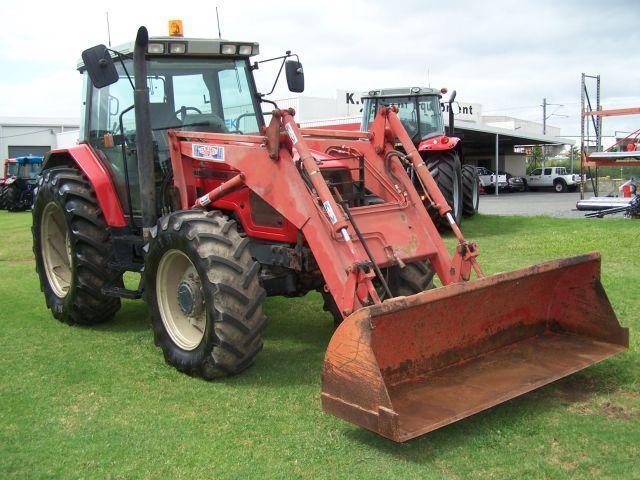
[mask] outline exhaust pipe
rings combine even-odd
[[[456,90],[453,90],[448,101],[448,107],[449,105],[448,111],[449,131],[448,135],[450,136],[454,136],[454,114],[452,108],[452,103],[454,102],[457,93]]]
[[[142,227],[144,240],[148,240],[149,229],[153,227],[157,220],[155,190],[155,177],[149,101],[149,95],[147,83],[147,73],[146,54],[148,42],[148,30],[142,25],[137,32],[134,49],[134,68],[135,86],[134,93],[136,136],[137,157],[142,215]]]

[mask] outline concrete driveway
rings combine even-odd
[[[501,193],[497,197],[493,194],[480,195],[479,212],[483,214],[502,215],[545,215],[557,217],[584,217],[584,212],[576,211],[576,203],[579,199],[579,193],[559,193],[548,191],[538,191],[534,192],[510,193]]]

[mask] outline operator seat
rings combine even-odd
[[[159,158],[161,163],[169,160],[169,147],[168,143],[167,130],[171,128],[180,128],[182,122],[178,119],[172,106],[168,103],[150,103],[150,117],[153,139],[157,145]]]

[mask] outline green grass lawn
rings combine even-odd
[[[631,328],[631,350],[549,386],[409,442],[399,445],[322,412],[320,405],[320,374],[324,351],[334,328],[331,318],[321,310],[321,300],[316,293],[301,299],[267,299],[265,310],[271,321],[265,333],[265,346],[251,369],[239,376],[211,383],[188,377],[165,364],[160,350],[154,346],[144,303],[125,301],[114,322],[93,328],[70,327],[54,320],[46,308],[34,269],[29,226],[31,214],[0,212],[0,478],[398,478],[558,478],[563,477],[640,478],[640,356],[638,335],[640,307],[640,221],[499,217],[479,216],[465,223],[466,237],[476,240],[481,251],[480,261],[486,273],[508,270],[551,259],[599,249],[603,255],[603,283],[622,324]]]

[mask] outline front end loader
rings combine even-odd
[[[363,113],[361,123],[361,130],[368,130],[381,106],[394,106],[405,130],[424,161],[450,207],[456,223],[460,225],[463,218],[472,216],[478,211],[479,199],[479,181],[475,166],[464,161],[462,139],[456,136],[455,132],[453,103],[456,97],[456,91],[451,92],[446,102],[442,104],[442,95],[447,93],[447,88],[437,89],[426,87],[409,87],[371,90],[361,95]],[[425,204],[436,224],[442,230],[449,230],[449,222],[427,202]],[[416,177],[412,175],[415,185],[420,193],[424,190]],[[445,108],[448,112],[448,124],[445,129],[444,112]],[[403,146],[399,143],[396,148],[403,150]]]
[[[154,337],[167,362],[179,370],[208,380],[238,373],[251,366],[262,346],[262,334],[267,322],[261,303],[267,295],[299,296],[316,289],[322,292],[338,326],[328,346],[322,372],[322,405],[324,410],[396,441],[407,440],[514,397],[626,350],[629,336],[617,320],[600,282],[600,257],[594,253],[485,277],[477,261],[478,245],[463,238],[449,206],[392,107],[380,107],[367,133],[299,129],[292,109],[273,108],[267,126],[258,104],[270,101],[256,91],[250,59],[258,50],[257,43],[149,36],[142,26],[133,45],[112,50],[100,45],[84,52],[80,68],[92,85],[86,92],[85,141],[76,147],[50,152],[46,159],[33,210],[33,231],[36,266],[48,306],[56,318],[70,324],[93,324],[113,319],[122,298],[143,298],[148,303]],[[288,53],[280,59],[291,91],[303,91],[302,64]],[[450,254],[424,203],[447,221],[458,242]],[[126,289],[121,276],[128,271],[142,274],[137,290]],[[411,177],[417,178],[423,190],[420,196]],[[443,286],[434,289],[434,274]]]

